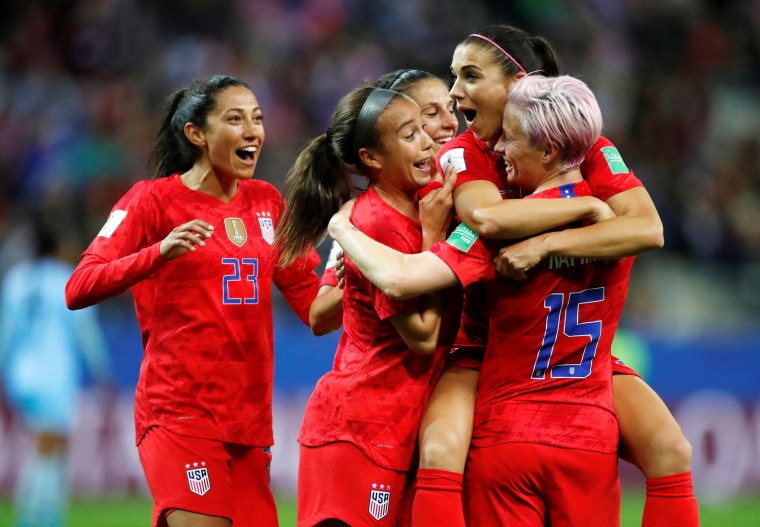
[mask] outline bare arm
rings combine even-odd
[[[343,289],[332,285],[325,285],[320,287],[316,297],[310,306],[309,315],[309,324],[314,335],[321,336],[335,331],[341,327],[343,319],[342,299]]]
[[[503,248],[495,261],[497,271],[506,276],[517,279],[526,279],[525,272],[545,258],[550,256],[604,258],[618,258],[639,254],[646,251],[662,247],[664,240],[661,220],[647,191],[642,187],[636,187],[609,198],[607,202],[616,213],[615,217],[586,227],[546,233]]]
[[[457,188],[454,193],[457,213],[464,223],[481,237],[493,239],[517,239],[543,232],[547,230],[557,228],[577,220],[586,219],[596,220],[609,215],[609,206],[600,200],[590,196],[553,200],[534,200],[502,199],[497,187],[489,181],[483,180],[465,182]]]
[[[328,226],[328,231],[332,237],[338,241],[362,274],[391,298],[398,299],[410,298],[449,287],[459,283],[455,273],[440,258],[427,251],[415,254],[405,254],[377,242],[354,227],[346,216],[350,214],[352,203],[348,207],[344,206],[339,213],[333,216]]]
[[[409,348],[416,353],[429,354],[434,352],[437,344],[440,330],[442,302],[438,294],[422,295],[421,301],[422,305],[421,310],[400,313],[391,317],[390,320],[393,325]]]

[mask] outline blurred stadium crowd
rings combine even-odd
[[[699,0],[537,0],[460,2],[453,0],[175,0],[36,0],[2,2],[0,17],[0,274],[29,253],[28,221],[32,214],[44,214],[70,243],[76,256],[99,230],[115,200],[144,175],[162,103],[170,93],[193,78],[218,73],[238,75],[250,83],[264,110],[267,140],[256,176],[281,187],[289,166],[306,140],[322,131],[338,98],[354,85],[396,68],[409,67],[429,70],[446,78],[452,51],[461,37],[492,23],[512,23],[548,38],[557,50],[562,71],[584,79],[599,96],[605,118],[605,134],[617,144],[627,163],[646,184],[666,225],[666,250],[640,259],[626,316],[644,324],[699,329],[705,320],[732,325],[752,322],[760,309],[760,225],[760,1]]]

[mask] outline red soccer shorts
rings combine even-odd
[[[521,527],[542,527],[547,524],[556,527],[619,526],[620,504],[620,489],[617,469],[618,463],[617,453],[606,454],[528,443],[505,443],[489,447],[470,447],[464,483],[464,502],[467,525],[482,527],[500,526]]]
[[[642,378],[635,370],[628,366],[621,360],[616,357],[612,356],[611,358],[612,362],[612,371],[613,375],[618,374],[633,375]]]
[[[160,427],[152,427],[146,434],[138,447],[139,455],[154,502],[153,511],[153,526],[166,526],[166,515],[176,509],[232,519],[235,526],[278,526],[278,521],[274,499],[269,486],[269,465],[272,458],[268,448],[251,447],[212,440],[178,435]]]
[[[327,519],[337,519],[355,527],[370,526],[374,527],[395,526],[405,492],[406,473],[383,468],[376,464],[351,442],[334,442],[315,447],[300,446],[297,508],[297,527],[311,527]]]

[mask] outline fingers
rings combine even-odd
[[[354,206],[356,202],[356,199],[351,199],[342,205],[338,212],[340,214],[344,216],[349,219],[350,219]]]
[[[448,162],[444,175],[443,186],[441,191],[447,194],[451,194],[454,188],[454,186],[457,180],[457,173],[452,164]]]
[[[196,246],[205,247],[205,240],[211,237],[213,233],[214,227],[206,222],[196,219],[174,228],[164,240],[160,243],[160,252],[163,257],[169,260],[179,257],[189,251],[196,251]]]

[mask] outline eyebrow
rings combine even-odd
[[[414,124],[415,120],[414,119],[410,119],[400,125],[397,129],[397,133],[401,131],[402,129],[411,124]]]
[[[234,112],[235,111],[243,112],[246,110],[242,108],[230,108],[226,110],[222,113]],[[258,106],[252,109],[253,112],[260,111],[261,111],[261,108]]]

